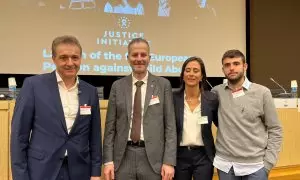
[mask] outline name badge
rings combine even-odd
[[[149,106],[152,105],[160,103],[159,98],[158,96],[153,96],[153,94],[150,100]]]
[[[80,106],[80,115],[91,115],[91,106],[87,106],[86,103],[84,106]]]
[[[206,116],[200,116],[202,117],[198,118],[198,124],[208,124],[208,117]]]
[[[243,90],[243,89],[240,90],[232,92],[232,94],[233,98],[237,98],[245,95],[244,91]]]

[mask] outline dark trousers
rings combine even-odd
[[[191,180],[193,176],[193,180],[212,180],[213,174],[213,165],[211,161],[208,157],[203,146],[194,149],[192,149],[185,147],[179,147],[177,151],[177,161],[175,169],[175,179],[178,180]]]
[[[68,159],[69,158],[65,157],[62,164],[61,168],[57,177],[56,180],[70,180],[68,166]]]

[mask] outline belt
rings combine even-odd
[[[128,140],[127,145],[139,147],[145,147],[145,142],[140,140],[140,141],[135,142],[131,141],[129,141]]]
[[[198,150],[204,148],[204,146],[180,146],[180,148],[184,148],[190,150]]]

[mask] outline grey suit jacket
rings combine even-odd
[[[144,108],[143,126],[144,134],[145,147],[148,159],[153,169],[156,173],[160,174],[162,164],[166,164],[176,166],[176,148],[177,144],[176,125],[172,95],[172,89],[169,81],[161,77],[154,76],[149,72],[146,94]],[[127,144],[131,119],[132,103],[132,75],[129,75],[113,83],[110,94],[107,114],[106,119],[103,152],[104,163],[113,161],[114,163],[115,171],[117,171],[121,163]],[[156,104],[148,105],[152,96],[158,96],[160,102]]]

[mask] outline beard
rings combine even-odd
[[[227,79],[230,84],[237,84],[239,81],[240,83],[240,81],[244,76],[244,72],[245,71],[241,72],[235,77],[233,78],[228,77],[230,76],[226,76]]]

